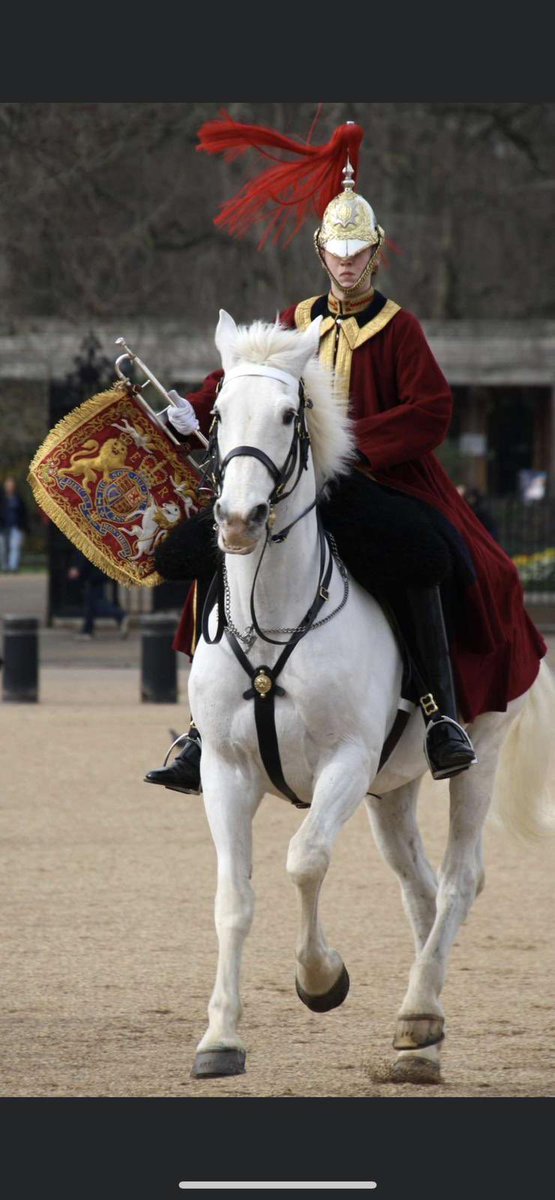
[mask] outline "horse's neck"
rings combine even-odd
[[[320,566],[320,549],[316,513],[314,508],[294,525],[283,543],[268,541],[256,580],[254,603],[257,622],[263,630],[293,628],[299,625],[313,601],[316,593]],[[258,548],[248,556],[226,555],[232,623],[242,631],[251,625],[251,595],[264,540],[262,539]],[[276,521],[273,534],[284,528],[309,505],[314,497],[314,479],[311,471],[306,471],[292,494],[276,507]]]

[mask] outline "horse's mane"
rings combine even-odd
[[[301,371],[306,393],[314,405],[306,411],[309,432],[318,491],[336,476],[347,472],[352,464],[355,447],[353,425],[336,395],[335,375],[314,356]],[[256,321],[249,326],[240,326],[234,349],[236,361],[269,365],[298,375],[299,340],[303,335],[299,331],[287,329],[279,325]]]

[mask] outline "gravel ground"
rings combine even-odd
[[[400,1086],[389,1082],[392,1032],[412,961],[412,942],[395,878],[377,855],[364,811],[358,812],[340,837],[323,893],[323,914],[330,939],[343,955],[351,976],[352,988],[344,1006],[324,1016],[308,1012],[293,991],[296,898],[284,868],[288,842],[303,817],[286,802],[267,796],[255,822],[256,917],[245,955],[242,1030],[248,1049],[248,1074],[227,1080],[192,1081],[190,1073],[196,1043],[204,1031],[217,954],[212,911],[216,860],[201,800],[142,784],[143,772],[161,761],[171,728],[183,726],[186,706],[140,704],[138,668],[109,630],[98,637],[102,652],[59,643],[58,666],[43,666],[39,705],[1,705],[2,864],[0,888],[4,918],[1,1018],[3,1059],[0,1094],[4,1096],[450,1096],[552,1096],[555,1089],[555,1042],[553,850],[523,848],[491,828],[486,835],[487,885],[456,940],[444,993],[448,1029],[443,1056],[444,1083],[429,1088]],[[420,799],[421,823],[432,861],[439,862],[447,833],[447,788],[429,781]],[[120,666],[99,666],[98,657],[111,660],[110,642]]]

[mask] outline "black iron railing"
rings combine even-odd
[[[555,592],[555,500],[549,499],[526,501],[514,496],[489,498],[488,508],[496,523],[500,543],[516,564],[526,591],[537,593]]]

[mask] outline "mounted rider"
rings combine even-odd
[[[282,326],[303,330],[321,316],[319,357],[337,372],[340,397],[353,421],[359,457],[356,469],[336,483],[319,507],[325,528],[334,535],[340,554],[354,578],[379,598],[401,631],[413,665],[416,697],[425,719],[425,754],[435,780],[456,775],[476,762],[472,742],[462,725],[486,711],[505,711],[509,701],[529,689],[547,647],[524,609],[522,586],[514,564],[477,519],[432,452],[447,436],[453,405],[450,389],[415,317],[373,287],[386,237],[369,203],[354,190],[362,129],[348,122],[320,152],[316,151],[320,205],[327,189],[321,186],[324,150],[330,162],[327,197],[314,238],[315,249],[331,283],[328,292],[305,299],[280,314]],[[279,203],[279,178],[289,199],[271,220],[280,232],[292,213],[299,224],[307,203],[307,149],[270,131],[229,121],[209,122],[200,132],[201,148],[215,154],[231,146],[279,146],[303,155],[298,168],[303,185],[302,201],[292,205],[293,164],[270,168],[227,205],[215,222],[240,233],[261,215],[270,199]],[[165,578],[199,578],[187,603],[173,646],[192,656],[198,635],[201,602],[218,561],[210,521],[206,514],[185,522],[159,546],[156,567]],[[183,792],[200,792],[201,737],[192,723],[172,764],[147,773],[146,780]],[[214,400],[224,372],[211,373],[199,389],[166,414],[183,437],[198,427],[208,433]]]

